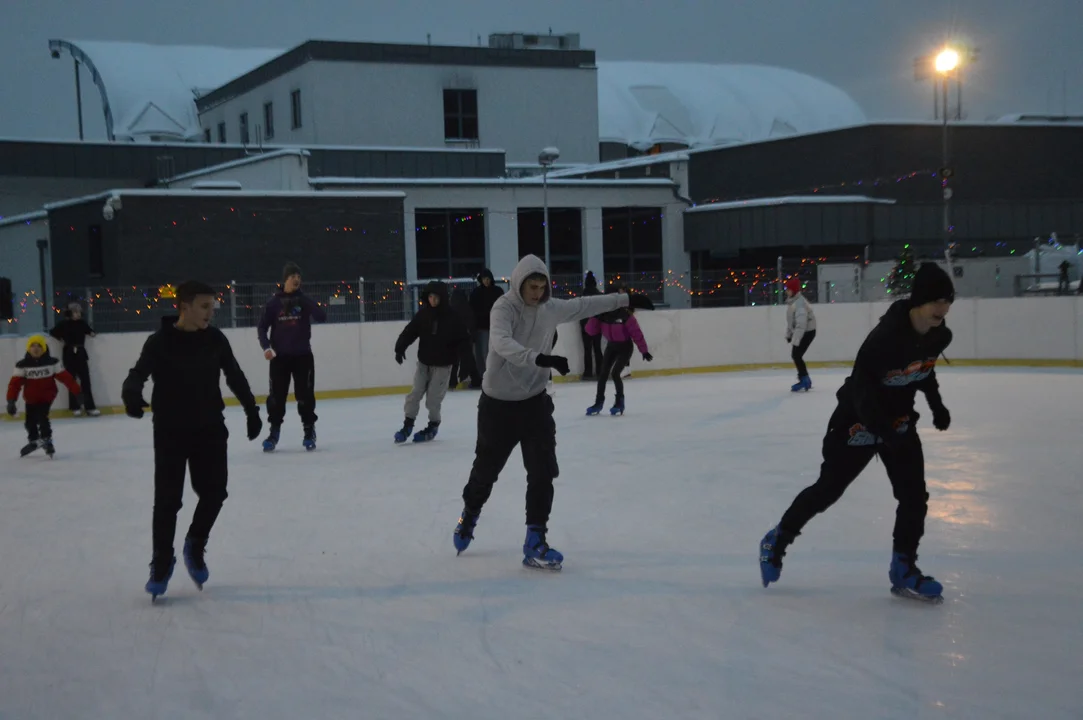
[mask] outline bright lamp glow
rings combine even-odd
[[[960,55],[956,50],[948,48],[940,52],[935,59],[935,68],[938,73],[947,73],[956,69],[960,62]]]

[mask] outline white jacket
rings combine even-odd
[[[802,293],[798,293],[787,300],[787,329],[786,336],[793,346],[798,346],[806,332],[816,331],[816,322],[814,313],[811,305]]]
[[[509,291],[495,302],[491,310],[489,348],[482,384],[483,391],[492,398],[508,401],[524,400],[546,392],[551,370],[536,366],[537,355],[551,353],[554,333],[560,324],[588,318],[629,305],[629,296],[623,293],[583,297],[570,300],[551,298],[548,291],[542,302],[535,306],[527,306],[521,295],[521,287],[526,278],[535,273],[551,278],[544,262],[533,254],[521,258],[511,275]]]

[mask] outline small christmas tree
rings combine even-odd
[[[913,256],[909,244],[906,244],[896,260],[896,265],[887,277],[887,293],[892,294],[906,294],[911,291],[912,283],[915,273]]]

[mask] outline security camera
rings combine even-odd
[[[52,59],[59,59],[61,55],[59,50],[54,49],[52,50],[51,51],[51,55]]]
[[[110,221],[114,219],[115,215],[115,211],[122,208],[122,202],[120,196],[116,195],[112,195],[105,203],[102,209],[102,213],[105,220]]]

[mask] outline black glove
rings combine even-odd
[[[395,359],[398,364],[401,365],[403,364],[405,357],[404,353],[398,352],[397,352],[395,356]]]
[[[650,310],[654,310],[654,306],[649,297],[644,294],[636,293],[628,293],[629,297],[629,306],[635,309]]]
[[[540,367],[555,369],[562,375],[567,375],[570,371],[568,360],[564,357],[556,355],[549,355],[539,354],[536,359],[536,365]]]
[[[259,408],[255,407],[246,411],[247,436],[250,441],[256,439],[262,431],[263,424],[259,414]]]
[[[16,414],[16,401],[8,401],[6,406],[7,414],[13,418]]]
[[[950,427],[951,419],[949,411],[942,403],[932,408],[933,418],[933,424],[936,429],[940,431],[945,431]]]
[[[142,418],[144,415],[144,408],[150,407],[146,401],[140,397],[139,399],[125,398],[124,401],[126,414],[130,417],[138,419]]]
[[[653,356],[649,352],[645,352],[642,356],[645,361],[650,362],[653,360]]]

